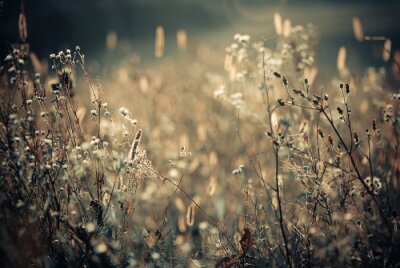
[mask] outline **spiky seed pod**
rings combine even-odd
[[[350,89],[349,84],[345,84],[346,93],[349,94],[350,93]]]
[[[376,120],[374,120],[376,119],[372,120],[372,124],[373,130],[376,130],[377,128],[376,124]]]
[[[319,128],[318,127],[317,131],[320,137],[323,138],[324,138],[324,134],[322,130]]]
[[[356,144],[360,143],[359,142],[359,137],[357,133],[355,132],[357,131],[353,131],[353,136]]]
[[[141,138],[142,134],[142,130],[140,128],[136,133],[135,137],[132,144],[130,155],[130,160],[133,161],[137,153],[137,151]]]
[[[276,72],[273,72],[273,75],[278,78],[281,78],[282,77],[280,73]]]
[[[284,75],[282,79],[284,85],[287,86],[288,85],[288,81]]]

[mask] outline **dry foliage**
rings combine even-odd
[[[0,124],[0,263],[2,267],[43,266],[144,267],[206,266],[229,267],[398,266],[400,253],[398,223],[400,175],[399,94],[391,89],[385,69],[368,68],[359,76],[353,76],[346,64],[346,48],[340,48],[337,63],[338,73],[322,87],[315,64],[316,29],[311,25],[299,26],[275,13],[276,43],[272,45],[260,37],[238,34],[226,49],[225,62],[218,52],[202,49],[192,56],[185,30],[177,33],[177,44],[186,54],[175,63],[161,58],[156,67],[141,67],[136,57],[128,58],[105,74],[103,84],[89,74],[84,55],[79,47],[49,55],[51,73],[45,74],[34,73],[44,69],[40,60],[28,50],[25,14],[20,13],[20,41],[12,45],[2,64]],[[155,54],[157,58],[164,57],[164,30],[160,25],[156,31]],[[110,31],[106,40],[109,51],[118,49],[117,34]],[[355,17],[353,24],[357,40],[364,40],[360,20]],[[383,60],[390,61],[391,42],[384,44]]]

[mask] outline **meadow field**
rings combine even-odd
[[[130,49],[129,41],[121,39],[116,30],[110,30],[104,37],[104,53],[91,53],[74,40],[67,40],[71,45],[42,57],[30,45],[29,9],[20,3],[13,27],[18,26],[15,40],[6,43],[6,52],[0,60],[0,267],[400,267],[400,121],[400,53],[397,37],[373,32],[363,23],[364,18],[352,14],[341,23],[351,30],[352,46],[340,45],[337,49],[319,48],[322,32],[312,23],[300,24],[277,10],[264,15],[270,23],[266,30],[194,34],[183,28],[173,32],[161,24],[152,29],[149,40],[142,41],[143,51],[151,51],[151,57],[144,57]],[[318,56],[328,59],[332,64],[319,64]]]

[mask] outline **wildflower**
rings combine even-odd
[[[93,109],[90,111],[90,112],[93,117],[96,117],[97,115],[97,111]]]
[[[120,114],[124,117],[126,117],[129,113],[128,109],[124,108],[126,107],[120,107],[122,108],[118,108],[120,109],[118,110]]]
[[[11,58],[13,58],[11,54],[8,54],[4,60],[5,61],[9,61],[13,59]]]
[[[26,204],[22,201],[20,200],[19,199],[16,205],[15,204],[16,208],[20,208]]]
[[[151,256],[153,260],[156,260],[160,259],[161,256],[160,253],[157,252],[153,252],[151,255]]]
[[[239,42],[245,43],[249,43],[250,39],[250,36],[248,35],[240,35],[238,39]]]
[[[87,223],[85,227],[86,231],[90,233],[94,232],[96,228],[95,224],[92,223],[92,222],[88,222],[90,223]]]
[[[241,92],[237,92],[237,93],[230,94],[232,95],[230,96],[232,100],[239,100],[243,98],[243,94]]]
[[[206,230],[208,227],[209,226],[208,222],[204,221],[202,222],[200,222],[199,225],[199,229],[202,230]]]
[[[16,70],[15,66],[13,66],[8,69],[8,73],[12,73],[16,71]]]
[[[373,179],[369,176],[364,179],[364,182],[368,187],[371,192],[372,190],[374,194],[378,194],[380,190],[382,187],[382,183],[380,178],[378,177],[373,177]]]
[[[18,106],[15,104],[13,104],[11,108],[14,113],[16,113],[18,110]],[[11,115],[10,116],[11,118]]]
[[[90,144],[93,148],[94,147],[98,145],[100,141],[101,140],[96,138],[94,139],[90,142]]]
[[[374,177],[372,182],[372,186],[374,193],[374,194],[378,194],[380,189],[382,188],[381,178],[380,180],[380,178]]]
[[[232,50],[237,50],[239,47],[239,45],[235,43],[232,43],[234,44],[230,44],[232,45],[230,46]]]
[[[107,244],[104,242],[100,242],[95,248],[96,253],[101,254],[106,252],[107,250]]]
[[[218,89],[213,92],[214,97],[217,98],[224,95],[225,93],[225,86],[220,86],[219,89]]]
[[[128,121],[134,126],[138,125],[137,124],[137,120],[136,119],[132,119]]]
[[[233,170],[232,173],[234,175],[242,175],[244,171],[244,169],[243,171],[244,165],[240,165],[238,168]]]

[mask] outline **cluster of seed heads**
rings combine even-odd
[[[232,174],[235,175],[243,175],[244,173],[244,165],[240,165],[240,166],[232,171]]]

